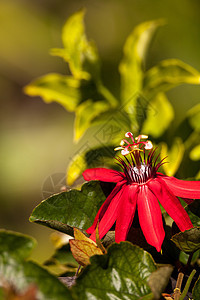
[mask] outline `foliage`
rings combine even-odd
[[[94,135],[110,153],[109,146],[118,143],[123,133],[129,130],[137,134],[141,132],[150,135],[157,142],[168,130],[174,141],[164,148],[163,152],[170,155],[171,152],[178,154],[178,160],[172,160],[170,167],[165,166],[165,171],[171,175],[176,173],[182,161],[184,152],[187,151],[188,146],[184,138],[185,133],[180,130],[171,133],[170,126],[175,116],[173,108],[166,95],[167,91],[183,83],[200,84],[200,73],[190,66],[177,59],[168,59],[162,61],[148,70],[144,68],[146,58],[151,41],[159,27],[166,23],[162,20],[156,20],[143,23],[137,26],[129,36],[124,46],[123,57],[119,65],[119,69],[121,80],[121,97],[116,98],[110,90],[102,82],[100,70],[100,60],[95,44],[87,39],[83,22],[84,11],[79,11],[70,17],[64,26],[62,34],[64,49],[53,49],[51,53],[64,59],[69,65],[71,75],[48,74],[32,82],[25,88],[25,92],[32,96],[40,96],[47,102],[56,101],[69,111],[74,111],[76,115],[75,122],[75,140],[79,140],[88,128],[94,125],[98,126]],[[69,165],[67,179],[70,185],[81,175],[82,171],[98,158],[102,164],[110,166],[113,162],[106,159],[107,155],[102,153],[90,159],[90,164],[87,159],[88,152],[92,151],[94,146],[90,144],[90,149],[80,152]],[[187,119],[190,123],[192,128],[199,133],[199,121],[197,109],[195,108],[188,113]],[[199,156],[199,146],[191,152],[190,158],[196,160]],[[109,132],[111,137],[108,141],[102,132]],[[193,143],[188,147],[193,147]]]
[[[145,242],[136,217],[130,229],[135,238],[129,242],[114,243],[114,226],[107,234],[102,242],[96,239],[96,243],[89,239],[85,230],[92,225],[99,208],[113,189],[113,184],[96,181],[83,184],[81,190],[75,189],[56,194],[41,202],[33,211],[29,220],[76,238],[56,246],[54,255],[48,259],[42,267],[28,259],[36,243],[33,239],[22,234],[0,230],[0,299],[24,299],[30,295],[30,299],[103,299],[150,299],[158,299],[165,295],[166,290],[172,300],[174,291],[181,291],[180,283],[177,279],[183,270],[187,282],[183,291],[184,296],[192,295],[195,300],[199,299],[200,284],[198,279],[200,239],[200,207],[197,200],[187,206],[186,209],[195,228],[178,233],[175,225],[165,227],[165,238],[162,251],[159,253]],[[190,166],[192,161],[199,161],[200,111],[199,105],[189,110],[183,122],[175,129],[171,125],[175,117],[173,107],[167,97],[167,91],[181,84],[200,84],[200,73],[190,66],[177,59],[166,59],[146,71],[144,67],[150,44],[158,28],[164,25],[164,20],[156,20],[143,23],[137,26],[129,36],[124,46],[123,56],[119,66],[121,82],[121,96],[116,98],[101,80],[100,59],[95,44],[87,39],[83,20],[84,14],[83,10],[72,15],[63,27],[62,38],[64,48],[51,50],[51,54],[61,57],[69,66],[70,74],[64,75],[51,73],[37,79],[25,87],[25,92],[32,96],[40,96],[48,103],[54,101],[60,104],[68,111],[75,113],[75,140],[79,140],[91,126],[96,126],[94,136],[98,144],[85,149],[76,155],[69,165],[67,177],[69,185],[73,183],[87,167],[107,165],[114,166],[114,148],[126,131],[149,134],[160,148],[162,157],[167,155],[172,164],[162,167],[167,175],[182,174],[184,167],[192,178],[199,170]],[[59,266],[59,279],[51,270],[51,266]],[[176,281],[176,289],[170,282]],[[194,286],[193,293],[190,286]]]

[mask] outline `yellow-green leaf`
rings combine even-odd
[[[31,96],[41,96],[45,102],[49,103],[53,101],[57,102],[63,106],[69,111],[74,111],[79,103],[81,98],[81,94],[79,88],[80,84],[79,81],[70,76],[65,76],[58,74],[52,73],[37,79],[28,85],[24,89],[25,93]]]
[[[181,84],[187,83],[190,84],[200,84],[200,74],[197,70],[185,63],[177,59],[170,59],[159,62],[160,63],[153,67],[145,73],[143,85],[143,91],[145,96],[150,99],[160,92],[164,92]]]
[[[99,78],[100,68],[99,59],[96,47],[95,47],[94,43],[88,41],[85,34],[84,19],[83,21],[84,15],[84,10],[81,10],[70,17],[65,24],[63,28],[62,37],[63,42],[64,46],[64,49],[53,49],[51,54],[56,55],[63,57],[65,61],[69,63],[70,70],[75,78],[88,80],[92,77],[98,80]]]
[[[119,66],[119,70],[121,75],[121,93],[123,101],[127,101],[131,98],[134,102],[134,97],[135,93],[140,92],[142,86],[143,72],[142,68],[145,60],[147,50],[154,34],[158,27],[164,24],[163,20],[154,20],[156,21],[151,21],[143,23],[137,26],[126,40],[124,48],[124,56]]]
[[[146,118],[143,124],[142,128],[142,132],[146,134],[148,134],[156,138],[162,135],[166,129],[167,129],[174,117],[174,111],[172,106],[165,95],[166,94],[160,93],[156,95],[156,97],[147,105],[146,112]]]
[[[96,243],[92,240],[87,237],[82,231],[77,228],[74,228],[74,237],[76,241],[85,241],[93,244],[96,245]]]
[[[102,100],[102,101],[93,102],[92,100],[88,100],[79,105],[76,111],[75,128],[75,139],[76,141],[80,139],[84,133],[92,124],[96,117],[97,117],[102,113],[106,111],[110,106],[107,102]]]
[[[74,229],[74,235],[75,239],[72,239],[69,241],[71,249],[72,254],[77,262],[81,265],[84,266],[90,264],[90,257],[94,255],[102,255],[103,253],[101,249],[99,248],[98,247],[96,243],[89,238],[88,238],[79,230],[75,228]]]
[[[197,161],[200,160],[200,144],[196,146],[191,150],[191,151],[189,155],[191,160]]]
[[[170,149],[168,147],[166,143],[162,143],[161,146],[161,157],[163,158],[167,156],[167,157],[166,161],[169,163],[164,164],[163,167],[164,170],[166,175],[171,176],[172,176],[175,174],[179,167],[181,163],[184,153],[185,150],[184,145],[182,142],[181,138],[177,137],[175,137],[172,145]]]

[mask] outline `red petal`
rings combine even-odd
[[[133,220],[136,208],[136,194],[138,189],[138,185],[134,184],[132,185],[128,185],[124,190],[122,197],[123,197],[123,201],[121,201],[121,203],[118,214],[116,223],[115,236],[115,240],[116,242],[125,241],[129,230]]]
[[[122,185],[125,183],[123,182],[119,182],[121,183],[117,183],[116,187],[114,188],[105,201],[100,208],[97,214],[91,227],[90,227],[85,231],[89,234],[92,234],[95,230],[99,219],[99,221],[101,220],[109,205],[112,200],[120,190]]]
[[[200,182],[198,181],[186,181],[177,179],[174,177],[162,176],[162,181],[163,179],[171,191],[175,196],[186,198],[195,199],[200,199]]]
[[[159,204],[154,194],[149,189],[147,185],[141,185],[140,188],[138,195],[137,203],[138,207],[138,213],[140,225],[144,235],[148,243],[156,248],[159,253],[163,242],[165,234],[163,227],[162,220],[162,215]]]
[[[93,169],[88,169],[84,171],[82,175],[83,175],[84,179],[88,181],[93,180],[98,180],[108,182],[118,182],[124,179],[124,174],[121,172],[119,172],[114,170],[103,168],[91,168]]]
[[[100,221],[99,226],[99,235],[100,239],[106,234],[113,225],[115,222],[118,214],[120,201],[123,201],[122,196],[123,190],[124,192],[125,185],[123,185],[118,193],[113,198],[105,213]],[[91,239],[95,241],[95,230],[90,237]]]
[[[159,178],[160,179],[156,179],[149,181],[148,185],[152,191],[158,199],[161,204],[167,212],[175,222],[181,231],[184,231],[193,227],[193,226],[187,213],[181,204],[178,198],[173,195],[169,189],[167,185],[163,179]]]

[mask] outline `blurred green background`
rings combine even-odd
[[[151,48],[146,65],[146,69],[165,58],[178,58],[189,64],[200,71],[200,2],[196,0],[169,1],[147,0],[87,0],[83,1],[49,0],[0,0],[0,60],[1,150],[1,172],[0,189],[1,193],[0,210],[0,227],[30,234],[38,240],[39,245],[34,254],[36,260],[41,261],[52,253],[52,246],[49,240],[51,230],[28,222],[28,218],[33,208],[45,197],[58,190],[63,185],[66,168],[73,153],[79,149],[85,138],[77,145],[73,145],[73,122],[74,116],[55,103],[47,105],[39,98],[30,98],[23,93],[23,87],[37,77],[50,72],[56,72],[64,74],[68,71],[66,64],[59,58],[49,56],[49,49],[62,47],[61,40],[61,30],[67,18],[76,11],[85,7],[87,12],[85,19],[87,36],[96,42],[102,61],[102,77],[105,83],[117,96],[119,92],[119,85],[118,64],[122,56],[122,48],[126,38],[135,26],[144,21],[165,17],[167,24],[158,31]],[[180,86],[168,92],[168,97],[176,112],[175,126],[180,123],[189,108],[200,102],[200,86]]]

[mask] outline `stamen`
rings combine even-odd
[[[113,150],[118,151],[116,150],[121,150],[121,154],[124,156],[129,154],[135,151],[141,151],[145,152],[145,150],[149,150],[153,148],[152,142],[148,140],[146,141],[141,141],[141,139],[146,139],[149,137],[146,135],[140,135],[134,139],[133,136],[134,135],[130,132],[126,132],[125,135],[126,138],[130,138],[131,139],[131,143],[127,140],[125,139],[121,140],[120,145],[120,147],[117,147]]]

